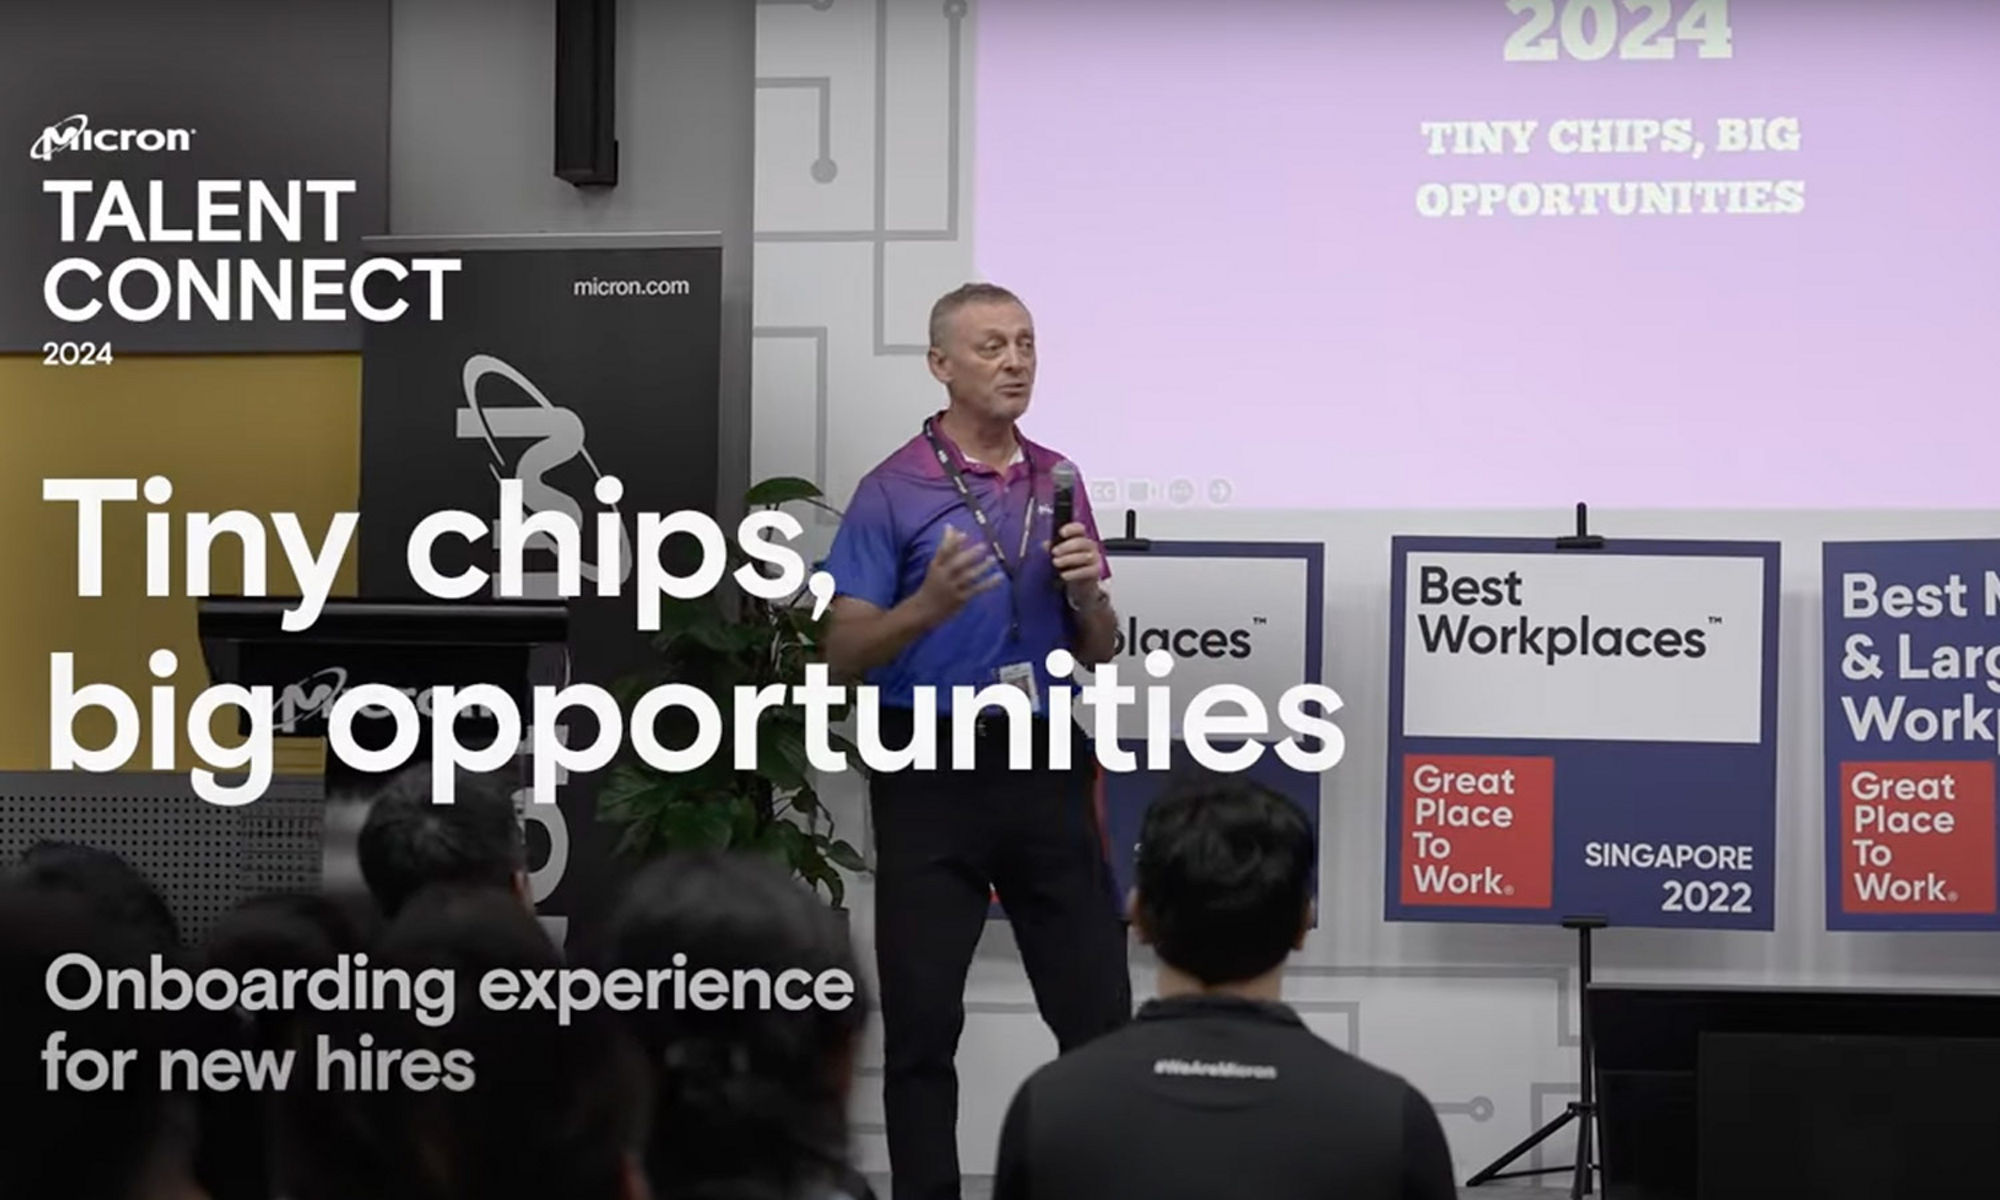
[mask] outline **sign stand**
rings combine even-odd
[[[1587,997],[1591,981],[1591,931],[1609,924],[1602,916],[1565,917],[1561,926],[1578,932],[1578,982],[1580,1099],[1567,1104],[1563,1112],[1467,1181],[1467,1188],[1479,1186],[1493,1180],[1574,1171],[1570,1194],[1574,1199],[1592,1193],[1594,1173],[1592,1139],[1596,1116],[1593,1083],[1593,1049]],[[1580,1121],[1574,1165],[1510,1171],[1504,1169],[1573,1120]]]
[[[1588,529],[1588,515],[1586,502],[1579,502],[1576,506],[1576,534],[1557,537],[1555,545],[1558,550],[1599,550],[1604,548],[1605,542],[1603,536],[1590,533]]]
[[[1566,1105],[1564,1111],[1467,1181],[1466,1187],[1477,1187],[1493,1180],[1573,1171],[1570,1195],[1577,1199],[1594,1191],[1593,1138],[1596,1113],[1593,1083],[1594,1064],[1588,998],[1591,981],[1591,931],[1609,925],[1602,916],[1575,916],[1563,918],[1561,926],[1578,933],[1579,1088],[1580,1098]],[[1514,1171],[1503,1170],[1522,1156],[1574,1120],[1580,1122],[1573,1165]],[[1579,502],[1576,507],[1576,533],[1556,538],[1557,550],[1602,550],[1605,544],[1603,536],[1589,532],[1587,504]]]
[[[1125,513],[1125,534],[1121,537],[1104,539],[1103,544],[1105,552],[1128,553],[1142,553],[1150,551],[1152,547],[1150,539],[1144,539],[1137,536],[1136,523],[1136,511],[1128,508]]]

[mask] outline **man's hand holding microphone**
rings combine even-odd
[[[1103,565],[1101,548],[1083,524],[1074,520],[1076,476],[1075,467],[1066,460],[1057,463],[1052,472],[1054,486],[1052,526],[1056,534],[1051,551],[1054,565],[1072,610],[1077,614],[1077,636],[1073,652],[1078,661],[1087,665],[1109,660],[1115,648],[1115,618],[1109,597],[1102,586]]]

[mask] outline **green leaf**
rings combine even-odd
[[[653,639],[655,646],[661,648],[692,628],[703,625],[721,625],[721,619],[712,598],[690,599],[668,596],[661,599],[659,618],[659,628]]]
[[[642,853],[650,838],[651,828],[646,822],[635,822],[625,826],[613,853],[621,857]]]
[[[826,849],[826,856],[830,861],[846,870],[864,874],[868,872],[867,864],[858,851],[844,840],[834,840]]]
[[[753,506],[778,505],[794,501],[820,499],[824,494],[818,486],[803,478],[786,476],[766,479],[749,489],[745,496],[746,503]]]
[[[840,869],[830,860],[836,823],[812,784],[816,772],[807,753],[805,714],[784,704],[758,713],[756,729],[740,731],[756,744],[757,761],[741,771],[735,765],[734,689],[802,684],[807,664],[821,658],[825,619],[813,620],[807,594],[772,601],[750,596],[728,579],[714,593],[694,600],[664,599],[651,659],[613,685],[627,719],[647,689],[667,681],[693,687],[713,698],[725,718],[724,738],[715,755],[689,770],[669,773],[636,763],[619,766],[600,795],[598,819],[620,828],[619,853],[651,856],[665,851],[725,848],[770,855],[796,877],[841,897],[844,884]],[[753,505],[773,506],[798,501],[837,514],[808,480],[785,477],[762,482],[748,493]],[[671,706],[656,714],[654,734],[666,747],[686,746],[695,735],[694,718],[683,706]],[[860,757],[850,739],[834,735],[830,745],[853,763]],[[841,844],[848,869],[864,869],[859,854]],[[737,547],[731,547],[730,568],[751,562]]]
[[[802,878],[808,877],[796,859],[794,852],[797,845],[788,833],[797,833],[796,827],[789,822],[779,819],[766,824],[759,830],[755,840],[746,847],[766,856]]]
[[[758,732],[758,771],[780,789],[789,790],[805,787],[811,767],[806,752],[802,728],[782,720],[768,719],[760,721]]]
[[[710,803],[695,803],[678,806],[661,814],[661,833],[668,848],[687,851],[716,850],[726,849],[730,845],[734,827],[734,815],[728,806]]]
[[[717,619],[690,624],[682,633],[685,638],[705,648],[727,654],[754,649],[762,640],[753,629],[729,626]]]
[[[631,812],[646,806],[649,800],[656,797],[662,798],[662,778],[628,764],[616,768],[598,795],[599,809],[614,812]]]
[[[789,821],[779,820],[772,824],[771,831],[775,841],[782,847],[789,860],[795,864],[810,861],[813,849],[809,836],[797,825]]]
[[[737,846],[754,846],[758,840],[758,816],[753,806],[745,804],[732,806],[732,821],[731,844]]]

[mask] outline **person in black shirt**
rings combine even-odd
[[[1279,795],[1236,776],[1185,780],[1151,808],[1142,828],[1131,914],[1137,932],[1159,959],[1159,997],[1142,1006],[1131,1024],[1043,1066],[1016,1092],[1000,1136],[994,1200],[1208,1200],[1223,1195],[1275,1200],[1450,1200],[1457,1195],[1449,1146],[1430,1102],[1404,1079],[1363,1062],[1314,1035],[1280,998],[1281,966],[1312,924],[1313,831],[1297,808]]]

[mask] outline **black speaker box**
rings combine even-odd
[[[612,186],[618,181],[618,148],[615,117],[617,0],[556,0],[555,126],[555,175],[576,186]]]

